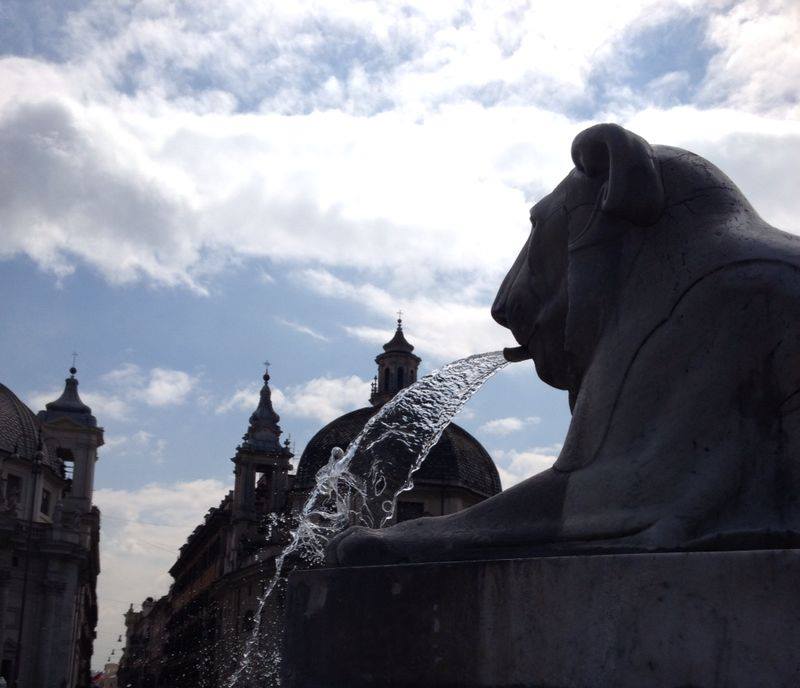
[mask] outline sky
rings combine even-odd
[[[800,46],[800,5],[794,0],[667,0],[523,2],[351,0],[268,2],[257,0],[0,0],[0,290],[2,380],[36,411],[58,395],[76,350],[80,392],[106,431],[97,466],[95,501],[102,510],[100,616],[94,666],[119,653],[123,611],[146,596],[164,594],[178,545],[233,484],[231,457],[255,406],[266,359],[270,362],[274,404],[298,457],[312,433],[342,413],[366,405],[376,354],[391,335],[398,309],[426,372],[458,357],[515,344],[488,314],[494,294],[529,232],[528,208],[570,171],[570,141],[584,128],[600,121],[616,121],[651,141],[690,149],[717,164],[737,183],[765,219],[784,230],[800,232]],[[507,367],[473,398],[458,419],[493,454],[506,487],[553,464],[570,420],[564,393],[546,387],[526,362]]]

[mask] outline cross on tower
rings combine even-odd
[[[270,363],[268,360],[265,360],[263,364],[267,370],[267,372],[271,364]]]
[[[397,314],[398,316],[398,323],[400,323],[402,322],[402,318],[403,312],[402,310],[398,310]]]
[[[78,355],[79,354],[75,351],[73,351],[72,356],[72,367],[75,367],[76,365],[76,359]]]

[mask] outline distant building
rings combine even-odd
[[[99,570],[99,511],[92,503],[95,464],[98,447],[103,444],[103,431],[77,393],[76,369],[72,367],[63,394],[36,415],[9,389],[0,383],[0,652],[0,674],[12,688],[86,688],[91,684],[90,665],[97,618],[96,581]]]
[[[343,415],[322,428],[308,443],[299,461],[296,474],[290,473],[292,455],[288,442],[281,442],[280,420],[272,405],[268,371],[265,375],[258,406],[250,418],[249,427],[234,457],[235,489],[208,513],[183,546],[170,572],[174,580],[169,593],[157,601],[148,598],[138,613],[131,609],[126,615],[126,646],[119,670],[120,685],[135,688],[210,688],[222,685],[221,680],[231,674],[256,621],[257,599],[274,568],[274,561],[286,542],[286,529],[268,524],[299,510],[314,485],[314,474],[327,462],[333,447],[346,448],[383,404],[416,380],[420,360],[403,334],[402,324],[398,319],[397,331],[375,360],[378,365],[369,406]],[[498,473],[492,459],[476,439],[452,422],[415,476],[414,486],[398,503],[396,521],[427,515],[442,515],[461,510],[501,491]],[[268,663],[280,638],[283,603],[279,594],[273,598],[262,616],[258,665]],[[241,686],[264,685],[245,676]]]
[[[92,688],[118,688],[117,671],[118,673],[118,664],[114,663],[106,663],[102,672],[98,675],[94,677],[93,681]]]
[[[121,674],[125,680],[118,685],[125,686],[136,686],[151,687],[168,685],[159,681],[163,667],[166,648],[166,624],[172,614],[169,599],[165,596],[156,601],[151,597],[144,600],[140,611],[134,611],[132,604],[125,615],[126,630],[124,656],[118,669],[118,679]]]

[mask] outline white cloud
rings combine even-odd
[[[508,129],[510,122],[487,121],[487,113],[478,107],[459,108],[445,115],[434,115],[425,128],[415,124],[414,118],[393,112],[367,119],[319,112],[305,117],[188,115],[172,109],[161,117],[139,117],[129,122],[123,113],[99,105],[90,109],[71,101],[32,103],[0,112],[0,139],[9,152],[0,180],[6,193],[0,198],[0,219],[8,230],[2,251],[7,255],[26,253],[44,269],[66,276],[79,261],[99,269],[110,282],[123,283],[145,278],[166,285],[183,284],[202,291],[204,275],[226,264],[226,255],[368,268],[471,270],[488,264],[497,271],[512,252],[486,236],[488,226],[500,227],[509,236],[525,225],[525,195],[491,172],[497,162],[485,157],[506,155],[518,141],[497,141],[485,151],[463,151],[463,138],[485,127]],[[568,160],[568,141],[574,127],[560,118],[564,134],[560,158]],[[511,120],[511,112],[488,117],[489,120]],[[526,126],[535,126],[536,113],[528,113]],[[424,169],[417,168],[420,158],[429,160]],[[392,160],[393,164],[379,168],[379,160]],[[439,251],[442,244],[451,246],[448,252]],[[521,134],[522,120],[514,128]]]
[[[281,318],[277,318],[277,321],[293,330],[311,337],[312,338],[321,341],[330,341],[329,338],[321,334],[307,325],[293,321]]]
[[[398,2],[347,0],[324,4],[303,0],[286,5],[245,3],[240,0],[198,0],[187,7],[154,3],[129,7],[95,0],[63,22],[66,35],[62,50],[76,64],[69,71],[87,89],[125,88],[135,99],[149,102],[161,96],[202,113],[211,108],[228,112],[239,106],[294,114],[337,107],[347,112],[371,113],[391,107],[427,111],[445,102],[467,98],[546,103],[551,106],[585,101],[592,72],[628,43],[631,33],[708,7],[698,1],[626,0],[612,5],[571,0],[556,4],[519,3],[499,9],[492,2]],[[332,45],[348,45],[348,50],[331,50]]]
[[[797,96],[797,86],[800,81],[800,51],[797,47],[797,39],[800,34],[800,5],[794,0],[745,0],[729,4],[723,11],[713,14],[710,18],[707,41],[718,50],[710,62],[701,95],[706,101],[720,103],[754,112],[765,112],[794,119],[800,118],[800,101]]]
[[[101,381],[117,389],[122,390],[131,398],[138,400],[150,406],[159,407],[170,405],[180,405],[185,403],[190,392],[196,389],[199,383],[199,378],[184,371],[174,369],[155,367],[146,372],[137,365],[132,363],[126,363],[101,376]]]
[[[99,391],[89,391],[85,392],[81,391],[80,395],[86,404],[103,417],[115,420],[125,420],[128,416],[130,412],[130,408],[125,400],[115,395],[106,393]]]
[[[732,145],[749,135],[760,159],[779,157],[770,167],[790,178],[793,165],[778,154],[800,138],[795,121],[782,142],[770,135],[773,121],[794,118],[800,59],[794,45],[800,11],[794,1],[703,3],[698,1],[532,4],[499,10],[493,2],[463,3],[307,2],[264,8],[236,0],[205,0],[186,8],[151,3],[128,8],[96,1],[64,17],[60,39],[49,43],[67,59],[61,63],[13,57],[0,60],[0,141],[6,154],[0,167],[0,222],[4,228],[3,257],[25,253],[42,268],[63,277],[84,262],[116,284],[142,280],[203,290],[210,274],[243,257],[360,268],[405,281],[413,297],[443,278],[463,285],[496,283],[526,232],[526,206],[551,187],[569,169],[569,141],[588,122],[564,114],[573,106],[588,111],[597,73],[626,74],[629,44],[644,31],[691,16],[708,22],[707,46],[715,50],[701,89],[703,110],[688,107],[657,110],[664,125],[651,132],[656,140],[674,144],[675,123],[705,119],[716,139]],[[595,115],[628,122],[686,80],[685,72],[674,71],[656,76],[635,103]],[[769,220],[795,198],[765,193],[762,210]],[[731,107],[761,114],[749,123],[731,115]],[[353,51],[330,51],[334,44],[358,46]],[[746,171],[746,165],[734,160],[733,172]]]
[[[206,24],[168,20],[152,7],[131,18],[119,17],[119,33],[103,39],[81,14],[71,19],[77,54],[100,65],[88,70],[83,62],[59,66],[15,58],[0,61],[0,82],[9,88],[0,98],[0,141],[7,153],[0,167],[0,221],[5,229],[2,256],[26,254],[42,268],[65,277],[79,263],[90,265],[115,284],[142,280],[203,290],[211,274],[242,258],[257,257],[303,265],[356,268],[405,289],[412,299],[440,281],[464,289],[497,285],[527,230],[527,206],[568,172],[570,139],[590,121],[565,115],[564,102],[588,91],[588,74],[636,31],[684,12],[701,12],[699,3],[626,3],[609,11],[598,3],[576,32],[569,4],[552,10],[543,5],[503,14],[481,4],[468,9],[456,3],[440,14],[419,6],[407,16],[395,6],[370,3],[312,10],[322,15],[309,36],[304,23],[311,5],[265,17],[261,10],[223,3]],[[709,131],[720,147],[735,148],[745,136],[749,154],[769,163],[769,173],[790,179],[794,161],[780,152],[800,144],[800,126],[775,104],[795,102],[777,85],[746,97],[764,104],[761,109],[737,102],[738,82],[715,88],[714,107],[649,108],[646,99],[596,115],[634,125],[647,114],[651,140],[675,144]],[[385,102],[378,113],[347,110],[347,92],[325,110],[313,110],[314,88],[300,89],[305,68],[328,39],[322,33],[329,24],[373,42],[387,59],[384,74],[367,73],[365,91],[383,85]],[[299,89],[311,100],[282,115],[268,109],[244,113],[213,103],[209,91],[173,93],[167,74],[180,79],[193,70],[185,48],[213,73],[204,76],[234,91],[245,84],[248,69],[256,82],[278,83],[257,67],[287,60],[277,71],[286,75],[274,98]],[[747,49],[763,55],[763,65],[750,75],[742,58],[731,73],[758,85],[763,71],[783,80],[791,42],[779,40],[798,13],[790,7],[782,15],[770,10],[757,20],[730,19],[722,10],[712,16],[755,30]],[[796,198],[756,187],[754,200],[768,219],[793,215]],[[224,40],[250,36],[258,27],[261,50],[274,50],[281,37],[293,36],[285,52],[272,62]],[[686,76],[673,71],[653,79],[648,87],[657,103]],[[733,31],[712,28],[712,42],[738,55]],[[139,84],[135,95],[123,95],[113,88],[128,75]],[[749,173],[743,153],[728,165],[732,178]],[[125,60],[146,46],[154,49],[141,66]],[[336,83],[356,83],[361,73],[355,66]],[[760,22],[784,26],[775,33],[757,30]],[[86,52],[76,43],[79,30],[88,31]],[[495,86],[500,96],[487,99],[478,92]],[[207,35],[203,31],[219,21],[223,34]],[[732,106],[757,113],[743,119]]]
[[[101,510],[101,573],[98,580],[99,617],[95,656],[104,659],[114,647],[119,654],[120,645],[115,642],[119,634],[124,635],[123,614],[132,602],[136,608],[146,596],[157,597],[166,593],[171,582],[168,570],[177,558],[179,548],[210,507],[215,506],[231,487],[217,480],[197,480],[172,484],[153,483],[137,490],[99,489],[94,492],[94,501]]]
[[[163,368],[153,368],[150,372],[146,386],[136,391],[136,395],[149,405],[159,407],[169,405],[179,405],[184,403],[189,393],[194,389],[198,382],[197,378],[183,371]]]
[[[126,362],[101,375],[101,382],[108,383],[117,386],[121,386],[138,385],[142,375],[140,367],[130,362]]]
[[[101,426],[109,421],[120,421],[133,422],[136,418],[133,402],[140,402],[153,407],[184,404],[190,392],[198,387],[199,378],[183,371],[156,367],[146,372],[133,363],[126,363],[100,376],[95,385],[89,385],[87,389],[78,388],[80,397],[91,409]],[[56,400],[63,393],[63,388],[55,388],[48,391],[33,391],[26,395],[27,402],[34,412],[44,409],[47,403]],[[131,439],[123,435],[118,435],[106,441],[105,452],[119,452],[119,446]],[[157,440],[150,449],[154,457],[163,456],[163,440]]]
[[[327,297],[344,299],[358,304],[388,323],[393,323],[398,308],[402,308],[404,315],[404,332],[413,345],[437,362],[442,362],[483,351],[496,350],[513,343],[508,333],[492,321],[489,315],[491,296],[480,297],[479,286],[473,283],[453,294],[448,283],[433,285],[428,293],[411,296],[407,291],[398,289],[398,295],[370,283],[355,284],[339,278],[328,271],[308,269],[297,274],[296,278],[314,292]],[[344,329],[349,335],[376,345],[384,344],[392,336],[393,330],[369,326],[344,324]]]
[[[152,433],[142,430],[138,430],[140,431],[135,432],[131,437],[134,441],[140,444],[147,444],[153,437]]]
[[[105,434],[102,455],[113,454],[119,452],[125,454],[125,446],[129,441],[129,437],[124,435],[113,435]]]
[[[138,461],[143,457],[149,457],[154,464],[159,465],[164,463],[167,444],[165,439],[155,437],[151,432],[140,430],[128,435],[105,435],[105,442],[100,454],[104,458],[110,455],[114,460],[133,455]]]
[[[195,285],[182,267],[196,260],[198,249],[177,226],[186,219],[184,201],[167,168],[148,159],[132,131],[114,125],[110,111],[97,117],[91,109],[54,96],[48,100],[37,98],[36,103],[24,98],[0,110],[0,144],[5,152],[0,170],[0,216],[7,238],[1,254],[24,252],[43,267],[61,276],[71,273],[75,257],[95,267],[112,283],[130,282],[140,276],[159,279],[165,284]],[[150,247],[147,255],[136,249],[144,244]],[[0,83],[5,75],[0,61]]]
[[[348,411],[367,406],[369,397],[371,381],[353,375],[348,377],[335,378],[331,377],[318,377],[299,385],[289,386],[282,390],[278,389],[273,390],[272,398],[276,409],[280,415],[286,414],[298,417],[312,418],[326,423]]]
[[[233,411],[251,412],[255,410],[259,402],[259,397],[261,385],[253,383],[243,388],[235,390],[233,394],[226,398],[216,405],[215,413],[220,414],[226,413]]]
[[[525,451],[509,450],[494,450],[490,452],[497,465],[503,489],[507,489],[525,479],[541,472],[551,467],[557,458],[562,446],[558,443],[553,445],[532,448]]]
[[[143,279],[202,290],[204,278],[236,256],[267,256],[274,259],[406,272],[409,284],[465,270],[487,280],[498,278],[525,232],[525,206],[550,187],[569,167],[569,141],[585,123],[561,114],[565,100],[584,98],[590,73],[605,61],[625,59],[625,47],[637,32],[680,16],[710,12],[709,43],[718,48],[705,88],[719,102],[738,106],[737,96],[766,105],[757,111],[781,112],[769,103],[792,102],[796,55],[789,40],[799,12],[791,5],[742,2],[729,9],[694,2],[616,3],[614,8],[582,4],[580,27],[571,5],[521,7],[502,13],[493,5],[451,3],[441,10],[376,3],[302,4],[290,11],[246,7],[238,2],[217,2],[202,22],[196,5],[188,16],[150,6],[130,13],[94,3],[66,21],[71,63],[46,65],[34,59],[8,58],[0,62],[0,80],[7,88],[0,106],[0,132],[8,163],[0,172],[0,219],[6,229],[5,254],[25,253],[56,275],[68,275],[77,262],[89,263],[114,283]],[[266,109],[245,115],[233,111],[222,90],[239,98],[264,84],[264,101],[284,101],[289,91],[308,101],[279,115]],[[381,72],[366,72],[358,52],[327,64],[323,47],[344,36],[358,37],[382,54]],[[347,108],[354,96],[378,89],[385,103],[371,116]],[[710,110],[714,130],[724,137],[744,133],[725,110]],[[654,97],[686,79],[683,72],[670,72],[651,80]],[[315,87],[309,73],[344,68],[346,75],[329,74]],[[182,83],[194,73],[209,83],[202,92]],[[136,94],[123,96],[116,90],[127,78]],[[330,110],[312,112],[322,94]],[[635,112],[605,113],[628,120]],[[761,87],[751,95],[739,82]]]
[[[163,464],[166,458],[165,456],[165,452],[167,445],[167,441],[162,438],[158,438],[155,442],[150,454],[154,464],[159,465]]]
[[[495,419],[485,422],[479,429],[480,432],[497,435],[507,435],[522,429],[527,425],[538,424],[541,422],[541,418],[534,416],[524,418],[516,417],[507,417]]]
[[[281,388],[272,387],[272,404],[278,414],[303,418],[310,418],[326,423],[348,411],[368,405],[371,381],[354,376],[337,378],[325,376],[312,379],[300,384]],[[251,384],[236,391],[217,405],[215,411],[220,414],[232,411],[251,412],[258,406],[260,385]]]

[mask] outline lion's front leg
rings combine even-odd
[[[440,517],[419,518],[380,530],[354,526],[335,537],[327,547],[327,563],[336,566],[375,565],[414,562],[494,558],[531,553],[559,539],[568,475],[549,469],[493,497],[460,512]]]

